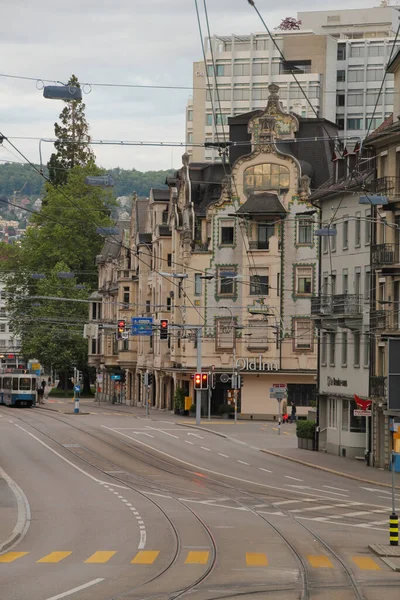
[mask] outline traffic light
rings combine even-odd
[[[153,375],[152,373],[148,373],[148,376],[147,385],[150,386],[153,384]]]
[[[204,390],[208,390],[209,384],[209,378],[208,373],[202,373],[201,376],[201,389]]]
[[[119,340],[123,339],[123,335],[125,332],[126,325],[126,321],[124,320],[119,320],[117,324],[117,340]]]
[[[201,390],[202,388],[202,374],[200,373],[196,373],[194,377],[194,389],[197,390]]]
[[[168,339],[168,325],[169,321],[166,319],[161,319],[160,322],[160,340],[164,340]]]

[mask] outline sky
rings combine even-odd
[[[44,99],[40,88],[44,79],[66,82],[73,72],[81,82],[95,83],[176,86],[192,86],[192,63],[203,58],[194,0],[50,0],[0,0],[1,21],[0,52],[0,73],[20,77],[31,77],[32,81],[0,76],[0,131],[32,162],[39,163],[39,139],[54,137],[54,124],[63,107],[62,101]],[[185,109],[190,90],[108,87],[93,86],[84,96],[91,137],[96,140],[171,142],[185,142]],[[128,169],[153,170],[179,168],[184,149],[176,148],[124,146],[94,146],[98,164],[105,168],[119,167]],[[263,31],[263,27],[256,13],[246,0],[206,0],[211,34],[228,35]],[[283,17],[296,16],[299,4],[293,0],[256,0],[256,5],[270,29],[277,27]],[[379,5],[379,1],[351,0],[321,0],[317,9],[360,8]],[[0,161],[24,160],[6,141],[0,147]],[[43,162],[47,162],[53,145],[44,141],[41,145]],[[205,38],[204,0],[198,0],[203,33]],[[300,11],[315,10],[315,1],[304,0]]]

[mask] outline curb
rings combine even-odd
[[[37,408],[41,410],[45,410],[55,412],[61,412],[57,409],[54,409],[49,407],[45,407],[36,405],[36,406],[32,408]]]
[[[175,422],[175,424],[183,427],[186,427],[198,430],[207,432],[216,435],[225,439],[233,439],[228,436],[222,433],[205,428],[200,426],[183,423],[177,422]]]
[[[392,488],[391,484],[378,482],[339,471],[304,461],[265,449],[260,449],[261,452],[268,454],[274,457],[283,459],[315,469],[330,473],[336,475],[340,476],[357,481],[374,485],[387,488]],[[400,489],[400,486],[395,486],[395,489]]]
[[[28,530],[31,519],[31,514],[28,500],[24,492],[12,478],[0,467],[0,475],[5,480],[15,497],[17,505],[17,522],[9,538],[2,542],[0,542],[0,554],[11,547],[18,541],[24,537]]]

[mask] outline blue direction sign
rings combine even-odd
[[[111,376],[111,380],[118,381],[122,380],[121,379],[121,375],[119,374],[112,374]]]
[[[79,385],[74,385],[74,391],[79,393],[81,390],[81,386]]]
[[[153,317],[133,317],[131,320],[131,336],[153,336]]]

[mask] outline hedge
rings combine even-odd
[[[316,425],[315,421],[307,420],[299,420],[297,422],[296,433],[298,438],[309,439],[314,439],[315,435],[315,429]]]

